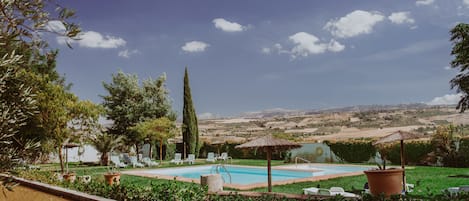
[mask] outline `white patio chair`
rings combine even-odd
[[[181,153],[175,153],[175,158],[170,161],[170,163],[179,164],[177,165],[182,164],[183,164],[183,161],[181,159]]]
[[[137,156],[130,156],[130,163],[134,168],[137,167],[144,167],[144,164],[143,164],[139,162],[138,161]]]
[[[206,161],[209,162],[215,162],[216,160],[214,153],[215,152],[210,152],[207,154],[207,158]]]

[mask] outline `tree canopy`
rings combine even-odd
[[[452,89],[456,88],[457,92],[463,95],[458,103],[457,108],[462,112],[469,108],[469,24],[464,23],[460,23],[454,27],[451,31],[451,42],[453,42],[453,47],[451,53],[455,58],[451,61],[451,66],[458,69],[459,73],[450,81],[451,87]]]
[[[139,85],[139,81],[137,76],[118,71],[117,74],[113,74],[111,83],[103,83],[104,88],[107,90],[108,94],[103,96],[103,105],[106,111],[107,118],[113,121],[113,126],[109,129],[109,133],[126,136],[127,142],[136,146],[137,152],[142,141],[137,132],[131,129],[135,125],[148,119],[154,119],[162,117],[167,117],[170,119],[175,120],[176,116],[172,109],[168,91],[165,86],[166,76],[165,74],[161,75],[157,80],[147,79],[142,82],[142,86]]]

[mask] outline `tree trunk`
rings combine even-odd
[[[160,164],[162,164],[162,152],[163,148],[162,150],[163,143],[163,139],[160,139]]]
[[[137,142],[135,145],[136,148],[136,152],[137,160],[140,160],[139,155],[139,147]]]
[[[108,153],[106,152],[107,153],[102,153],[101,158],[101,165],[103,165],[107,166],[108,164],[109,158],[108,160],[109,156],[108,158]]]
[[[62,146],[59,146],[58,155],[59,153],[59,158],[61,169],[62,175],[64,172],[64,164],[63,159]]]
[[[149,145],[149,158],[152,159],[152,146],[153,144],[150,140]]]

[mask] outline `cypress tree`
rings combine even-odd
[[[187,68],[185,68],[184,83],[184,92],[183,115],[183,123],[182,125],[183,141],[185,144],[186,153],[194,154],[198,157],[199,147],[199,143],[198,124],[195,109],[192,102],[191,92],[189,84],[189,78]]]

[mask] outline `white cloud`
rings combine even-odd
[[[130,58],[131,55],[134,55],[140,53],[139,51],[135,49],[136,50],[132,50],[124,49],[126,50],[119,51],[118,54],[119,57],[128,58]]]
[[[209,44],[199,41],[190,41],[192,42],[188,42],[183,46],[181,48],[182,50],[188,52],[201,52],[205,51],[206,48],[210,46]]]
[[[197,115],[198,117],[198,119],[213,119],[218,117],[215,115],[215,114],[207,112],[208,113],[202,113]]]
[[[397,24],[404,24],[406,23],[411,24],[415,23],[415,20],[410,16],[410,12],[394,12],[396,13],[392,13],[388,18],[392,23]]]
[[[271,49],[266,47],[265,47],[261,49],[261,52],[265,54],[270,54],[271,53]]]
[[[445,66],[444,69],[446,70],[450,70],[453,69],[449,66]]]
[[[332,40],[328,43],[324,43],[320,41],[317,37],[311,34],[304,32],[299,32],[289,37],[289,40],[292,41],[295,45],[290,52],[293,58],[298,57],[296,56],[301,56],[305,57],[311,54],[319,54],[328,51],[338,52],[344,50],[345,46],[334,40]],[[280,50],[282,48],[279,44]]]
[[[460,101],[462,94],[448,94],[440,97],[436,97],[431,101],[426,104],[430,105],[451,105],[456,104]]]
[[[464,0],[462,1],[463,5],[465,5],[468,9],[469,7],[469,0]]]
[[[417,0],[416,3],[417,6],[426,5],[430,5],[434,3],[434,0]]]
[[[345,46],[341,44],[337,41],[333,39],[331,39],[328,45],[328,50],[329,50],[333,52],[339,52],[345,49]]]
[[[82,32],[76,37],[76,41],[65,37],[57,37],[57,42],[60,44],[64,44],[67,42],[71,44],[76,43],[81,47],[96,48],[115,48],[126,45],[126,41],[124,39],[117,37],[106,35],[104,36],[97,32],[93,31],[85,31],[87,32]]]
[[[384,16],[378,12],[371,12],[359,10],[356,10],[343,17],[334,20],[330,20],[323,28],[330,31],[332,35],[341,38],[347,38],[356,36],[362,34],[368,34],[372,32],[375,25],[380,22],[384,20]]]
[[[231,22],[226,20],[222,18],[217,18],[212,21],[217,29],[219,29],[226,32],[238,32],[243,31],[247,29],[247,27],[241,25],[235,22]]]

